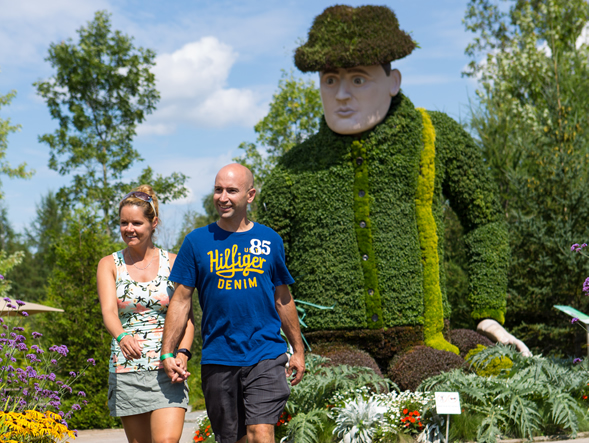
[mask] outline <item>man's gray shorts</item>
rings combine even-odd
[[[285,353],[275,359],[263,360],[255,365],[246,367],[205,364],[201,367],[202,385],[208,414],[217,443],[234,443],[246,435],[246,426],[257,424],[270,424],[275,425],[278,421],[290,394],[290,387],[285,374],[285,366],[288,360]]]

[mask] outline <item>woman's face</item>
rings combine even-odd
[[[123,241],[129,246],[137,246],[148,241],[151,243],[152,234],[157,224],[157,221],[156,217],[152,223],[144,216],[144,211],[141,207],[134,205],[126,205],[121,208],[120,217],[120,230]]]

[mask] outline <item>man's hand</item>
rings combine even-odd
[[[138,342],[134,335],[126,335],[120,340],[119,346],[122,352],[124,357],[128,360],[138,359],[141,358],[141,347]]]
[[[488,337],[493,341],[508,345],[510,344],[515,345],[516,349],[525,357],[532,357],[532,354],[526,345],[511,334],[506,331],[503,326],[496,321],[491,319],[485,319],[480,322],[477,327],[477,332]]]
[[[185,381],[188,377],[191,374],[180,366],[182,365],[180,359],[170,357],[163,360],[164,369],[166,373],[173,383],[180,383]]]
[[[302,379],[305,371],[305,367],[304,352],[296,352],[290,357],[289,363],[286,374],[287,374],[287,377],[291,377],[294,371],[295,375],[291,381],[291,385],[294,386],[298,384]]]

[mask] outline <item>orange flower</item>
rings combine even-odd
[[[407,414],[408,413],[408,409],[406,407],[403,411],[403,414]]]
[[[416,420],[414,419],[416,418],[410,417],[409,420],[411,423],[415,423]]]

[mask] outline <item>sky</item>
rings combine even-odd
[[[111,14],[112,27],[134,38],[134,45],[154,50],[157,55],[154,71],[161,97],[157,110],[138,127],[134,145],[144,159],[123,176],[130,180],[148,165],[164,176],[176,171],[189,175],[187,198],[163,206],[161,242],[172,245],[186,210],[202,211],[202,197],[211,191],[216,172],[240,153],[239,144],[244,141],[255,142],[256,136],[253,127],[266,113],[283,71],[293,70],[296,75],[317,81],[317,74],[300,74],[293,65],[293,51],[304,41],[314,18],[334,2],[315,0],[181,0],[165,2],[153,0],[51,0],[0,0],[0,96],[16,89],[17,95],[10,105],[0,108],[0,117],[21,125],[21,130],[9,136],[6,158],[13,167],[24,162],[36,172],[29,181],[0,176],[10,223],[20,233],[34,220],[36,207],[49,189],[54,191],[71,182],[71,176],[62,176],[48,167],[49,147],[37,141],[40,135],[54,132],[58,126],[32,84],[56,73],[45,60],[50,44],[69,39],[78,42],[77,30],[93,19],[96,10],[108,10]],[[462,21],[468,0],[419,0],[411,2],[398,0],[377,3],[387,5],[396,13],[401,27],[420,45],[411,55],[391,65],[402,72],[402,90],[417,107],[445,112],[464,123],[469,117],[469,101],[473,99],[477,83],[460,75],[469,61],[463,51],[474,36],[465,31]],[[356,7],[367,2],[355,0],[346,3]]]

